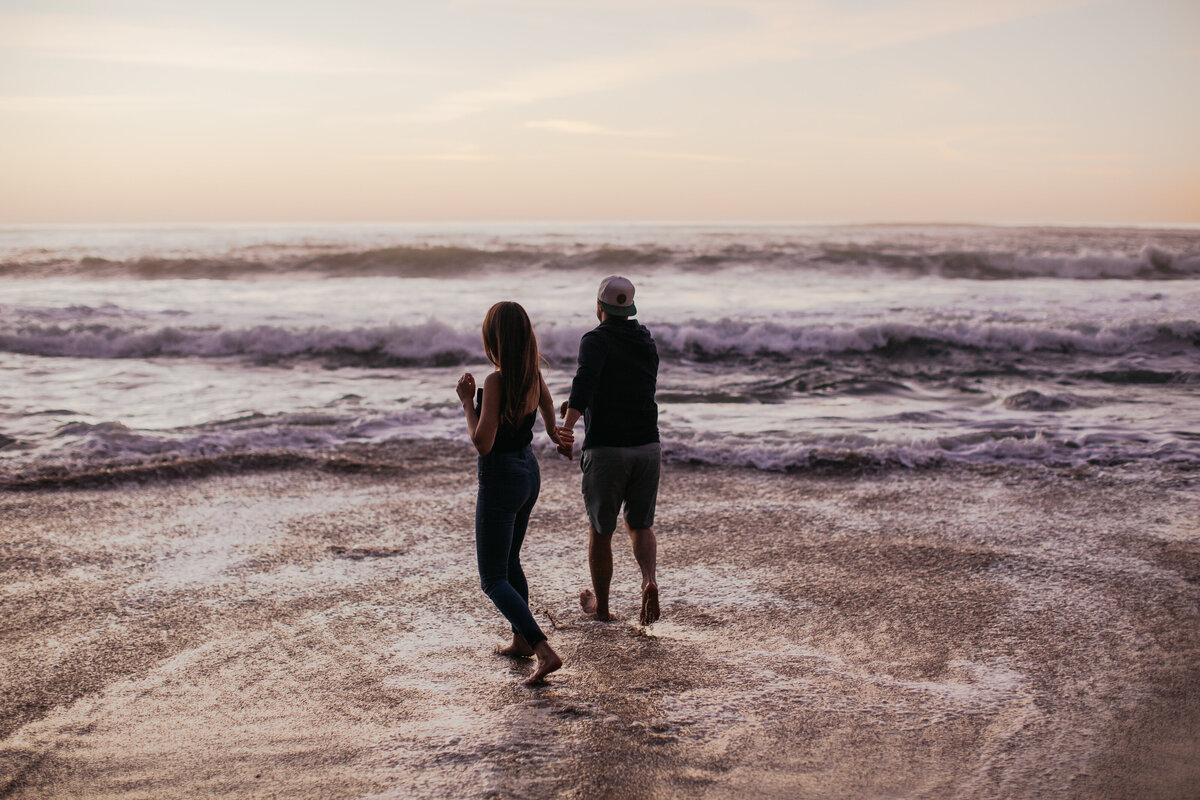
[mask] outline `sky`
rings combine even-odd
[[[1081,223],[1200,223],[1200,3],[1195,0],[862,0],[773,2],[769,0],[465,0],[290,2],[127,0],[0,0],[0,224],[57,223],[488,220]]]

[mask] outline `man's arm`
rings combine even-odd
[[[563,424],[557,430],[561,451],[570,458],[574,439],[574,426],[592,400],[602,370],[607,359],[607,349],[600,335],[590,331],[581,338],[577,371],[572,383],[572,387],[569,399],[562,404]]]
[[[578,365],[567,404],[568,408],[566,415],[569,419],[571,412],[576,412],[572,421],[572,425],[591,403],[608,355],[608,349],[600,334],[590,330],[581,338],[578,360]]]
[[[568,430],[572,430],[577,421],[582,415],[579,410],[567,406],[565,409],[564,418],[562,427]]]

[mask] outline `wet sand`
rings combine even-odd
[[[567,664],[541,689],[521,686],[533,663],[493,655],[507,628],[477,586],[472,536],[474,465],[463,450],[405,444],[390,454],[404,468],[329,471],[314,467],[100,488],[0,492],[0,797],[861,798],[1196,798],[1200,784],[1200,476],[1000,471],[901,473],[862,477],[766,474],[749,470],[679,467],[666,469],[658,521],[663,621],[638,629],[637,572],[626,542],[618,541],[612,624],[584,619],[575,597],[586,586],[585,539],[576,465],[543,459],[543,490],[524,553],[534,610]]]

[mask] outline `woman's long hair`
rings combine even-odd
[[[503,301],[495,304],[488,311],[482,324],[482,338],[485,354],[501,375],[502,394],[499,419],[512,425],[518,424],[531,389],[540,378],[538,345],[528,315],[520,304],[512,301]]]

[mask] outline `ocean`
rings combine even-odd
[[[530,312],[547,365],[545,373],[556,402],[567,396],[580,335],[595,324],[595,291],[603,276],[622,273],[637,284],[638,319],[653,331],[662,358],[658,391],[664,455],[671,462],[743,466],[764,470],[911,470],[973,465],[1193,469],[1200,465],[1200,229],[1188,228],[1070,227],[573,224],[362,224],[302,225],[4,226],[0,235],[0,482],[69,476],[134,465],[152,468],[262,454],[285,460],[415,439],[468,448],[454,386],[461,372],[486,373],[479,328],[487,307],[499,300],[517,300]],[[545,458],[554,458],[548,439],[534,440]]]

